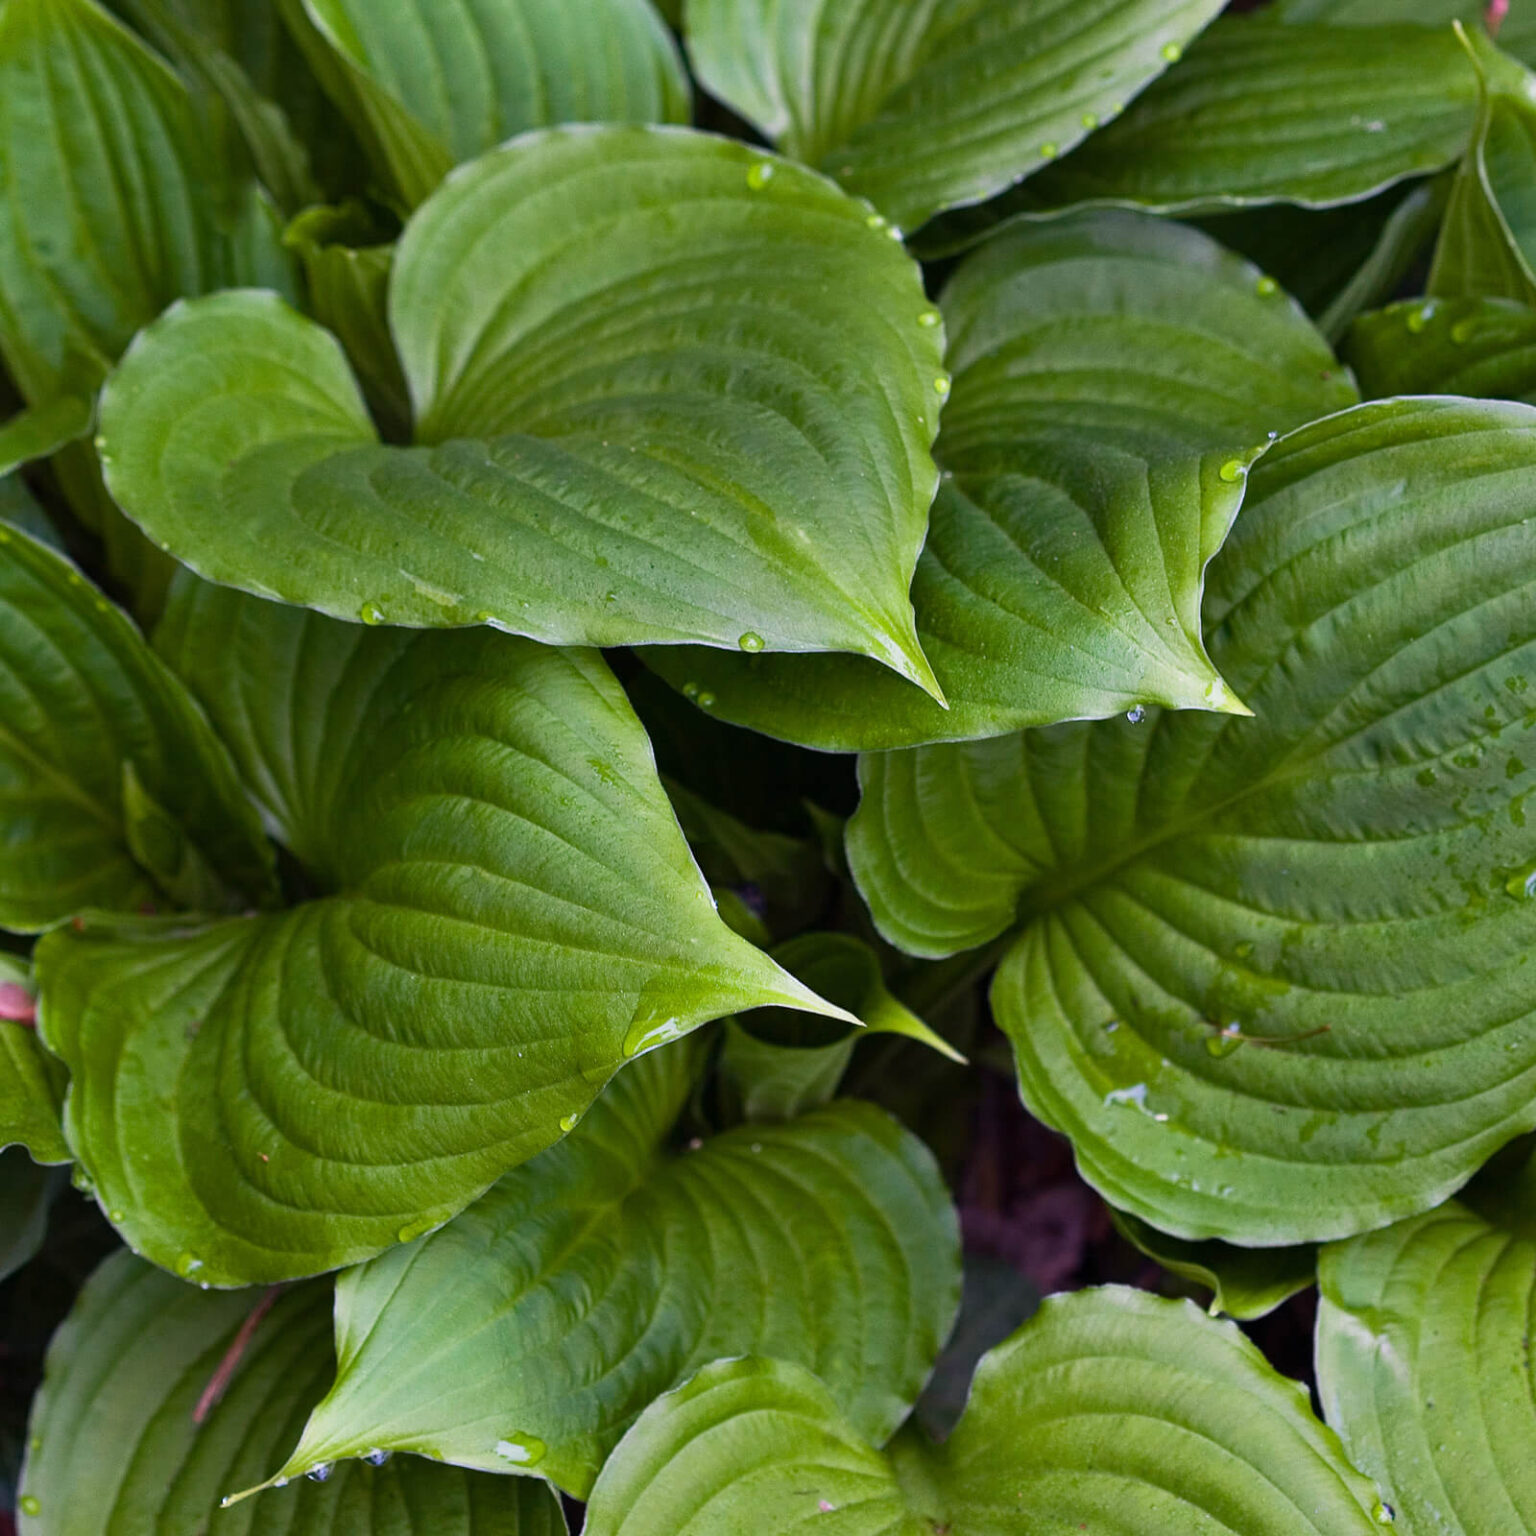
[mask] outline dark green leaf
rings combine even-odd
[[[0,1147],[24,1146],[38,1163],[55,1164],[72,1160],[60,1124],[66,1076],[61,1064],[44,1049],[35,1032],[35,999],[29,966],[0,953]]]
[[[23,1147],[13,1146],[0,1151],[0,1280],[4,1280],[31,1260],[42,1246],[50,1208],[55,1197],[69,1183],[64,1169],[43,1167],[35,1163]]]
[[[365,0],[278,0],[282,11],[320,78],[368,149],[376,171],[402,206],[413,207],[429,195],[453,165],[474,158],[526,130],[574,122],[687,122],[691,95],[678,47],[647,0],[394,0],[384,7]]]
[[[1443,28],[1458,19],[1469,26],[1483,23],[1493,9],[1487,0],[1273,0],[1270,10],[1285,21],[1350,26],[1398,25],[1406,23]],[[1501,47],[1528,63],[1536,63],[1536,10],[1523,2],[1511,6],[1498,25],[1497,40]]]
[[[251,1479],[288,1441],[332,1375],[330,1286],[310,1283],[271,1299],[257,1292],[205,1295],[120,1250],[93,1274],[49,1349],[46,1380],[34,1403],[19,1513],[23,1536],[324,1536],[564,1536],[566,1528],[556,1498],[536,1481],[484,1478],[407,1456],[378,1468],[349,1462],[323,1483],[308,1481],[223,1512],[219,1499]],[[233,1353],[237,1362],[228,1388],[210,1403],[210,1387]]]
[[[787,153],[819,167],[870,200],[899,226],[913,228],[943,209],[979,202],[1020,180],[1079,142],[1178,59],[1191,40],[1222,8],[1218,0],[1082,0],[1068,7],[1039,0],[985,0],[963,5],[880,0],[689,0],[686,25],[690,53],[704,87],[755,124]]]
[[[7,856],[0,864],[0,926],[37,932],[91,907],[130,912],[177,894],[166,877],[188,860],[209,877],[199,890],[209,911],[268,897],[272,887],[271,855],[226,754],[185,690],[154,656],[132,624],[65,559],[20,531],[0,522],[0,803],[5,811]],[[141,794],[167,810],[158,841],[166,863],[145,862],[146,846],[135,847],[136,807],[123,791],[129,774]]]
[[[1402,302],[1361,317],[1350,330],[1347,352],[1368,397],[1439,393],[1478,397],[1536,401],[1536,310],[1506,299],[1434,299]]]
[[[586,1536],[777,1536],[821,1526],[845,1536],[929,1536],[946,1531],[1011,1536],[1089,1529],[1110,1536],[1219,1536],[1365,1536],[1378,1526],[1376,1490],[1346,1462],[1336,1437],[1312,1418],[1304,1390],[1276,1375],[1234,1325],[1208,1321],[1191,1305],[1111,1288],[1048,1299],[1032,1321],[982,1361],[965,1415],[951,1437],[938,1447],[907,1434],[884,1456],[856,1434],[823,1386],[802,1367],[763,1358],[717,1362],[648,1408],[605,1468],[588,1509]]]
[[[1127,212],[1097,212],[1010,230],[978,251],[956,274],[942,299],[954,382],[936,452],[946,472],[913,588],[919,637],[950,703],[947,712],[874,667],[845,657],[733,657],[701,650],[657,651],[646,662],[723,719],[814,746],[841,749],[990,736],[1028,725],[1118,713],[1153,702],[1197,708],[1234,708],[1200,641],[1199,605],[1204,569],[1239,509],[1248,459],[1267,436],[1354,402],[1354,387],[1300,311],[1263,275],[1195,230]]]
[[[648,744],[617,685],[595,653],[548,649],[486,630],[445,633],[363,628],[187,580],[176,593],[159,643],[207,705],[275,834],[294,852],[320,897],[285,912],[190,929],[173,924],[97,925],[49,936],[38,949],[44,1036],[73,1069],[67,1132],[110,1217],[145,1256],[214,1285],[284,1278],[358,1261],[446,1221],[502,1173],[552,1144],[625,1059],[725,1013],[775,1003],[840,1015],[721,924],[655,775]]]
[[[915,264],[866,220],[866,209],[817,176],[738,144],[680,130],[606,127],[528,136],[454,176],[409,223],[388,287],[391,325],[415,407],[418,448],[379,446],[340,348],[328,333],[262,294],[229,293],[178,307],[141,335],[102,396],[101,437],[111,491],[137,522],[205,576],[354,620],[432,626],[490,623],[549,642],[606,645],[696,639],[735,650],[855,649],[932,686],[914,634],[908,592],[936,479],[929,452],[947,379]]]
[[[1501,1171],[1495,1184],[1481,1179],[1465,1200],[1322,1251],[1317,1375],[1325,1410],[1359,1464],[1379,1479],[1398,1516],[1398,1528],[1412,1535],[1472,1536],[1536,1529],[1536,1399],[1532,1392],[1532,1319],[1536,1314],[1536,1161]]]
[[[16,468],[33,460],[49,457],[63,447],[88,435],[94,419],[94,402],[77,396],[64,395],[56,398],[46,405],[19,413],[0,426],[0,476],[6,475]]]
[[[1259,462],[1238,526],[1212,567],[1204,614],[1213,659],[1256,712],[1252,722],[1189,712],[864,758],[864,801],[849,830],[851,866],[885,936],[914,953],[946,954],[1020,926],[993,989],[994,1011],[1013,1043],[1025,1103],[1073,1139],[1083,1173],[1115,1204],[1181,1237],[1274,1246],[1353,1234],[1438,1204],[1503,1143],[1536,1124],[1536,987],[1525,961],[1536,935],[1536,831],[1525,810],[1536,781],[1536,713],[1529,694],[1536,657],[1536,410],[1440,399],[1361,406],[1292,433]]]
[[[872,1105],[843,1100],[783,1126],[744,1126],[681,1150],[667,1150],[666,1137],[694,1082],[700,1052],[683,1045],[624,1071],[572,1136],[535,1163],[508,1176],[443,1231],[348,1273],[337,1284],[338,1380],[312,1418],[285,1473],[380,1447],[413,1450],[489,1471],[532,1471],[583,1497],[619,1436],[653,1398],[718,1356],[767,1350],[815,1369],[863,1436],[886,1439],[911,1406],[953,1321],[959,1290],[958,1223],[927,1148]]]

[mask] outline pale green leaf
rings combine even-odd
[[[307,1481],[222,1512],[219,1500],[272,1460],[326,1386],[332,1371],[330,1286],[310,1283],[274,1297],[255,1291],[205,1295],[119,1250],[91,1276],[49,1348],[45,1381],[33,1404],[19,1513],[23,1536],[489,1536],[564,1536],[566,1527],[556,1499],[541,1483],[484,1478],[406,1456],[379,1468],[350,1462],[323,1483]],[[222,1365],[236,1349],[239,1355],[226,1391],[194,1417]]]
[[[19,530],[0,523],[0,803],[5,819],[7,853],[0,865],[0,927],[38,932],[91,907],[130,912],[176,894],[155,879],[169,867],[148,867],[135,855],[133,810],[124,797],[125,772],[169,814],[157,845],[172,860],[191,859],[212,876],[201,890],[221,910],[269,897],[273,881],[271,856],[225,751],[184,689],[155,657],[130,621],[61,556]]]
[[[1456,174],[1428,282],[1428,291],[1436,296],[1510,298],[1527,304],[1536,302],[1536,96],[1536,75],[1493,47],[1479,31],[1458,30],[1479,78],[1479,105],[1472,138]]]
[[[1441,393],[1475,397],[1536,401],[1536,309],[1507,299],[1471,299],[1406,300],[1359,318],[1348,335],[1347,352],[1367,397]]]
[[[6,475],[18,467],[34,460],[49,457],[63,447],[88,435],[94,418],[94,401],[66,394],[44,406],[22,411],[0,425],[0,475]]]
[[[450,168],[530,129],[576,122],[687,122],[691,93],[676,43],[648,0],[396,0],[384,7],[366,0],[279,0],[285,16],[326,88],[369,150],[376,171],[404,207],[413,207],[429,195]]]
[[[567,1141],[504,1180],[442,1231],[340,1277],[337,1295],[338,1378],[284,1470],[290,1474],[374,1447],[417,1451],[485,1470],[535,1473],[582,1497],[621,1434],[650,1401],[717,1356],[769,1351],[817,1371],[862,1435],[884,1441],[913,1403],[954,1318],[959,1292],[958,1226],[939,1172],[927,1148],[873,1105],[843,1100],[781,1126],[747,1125],[682,1149],[667,1148],[668,1134],[693,1085],[700,1052],[677,1046],[624,1071]]]
[[[1479,1536],[1536,1529],[1536,1398],[1532,1389],[1531,1335],[1536,1306],[1536,1167],[1525,1150],[1524,1168],[1491,1169],[1460,1201],[1375,1233],[1327,1248],[1321,1256],[1317,1370],[1324,1410],[1359,1464],[1378,1478],[1406,1536]]]
[[[721,924],[657,780],[647,739],[597,654],[549,649],[487,630],[442,633],[362,628],[186,580],[176,592],[159,643],[211,712],[272,829],[298,859],[317,898],[285,911],[190,929],[173,923],[97,924],[48,936],[38,951],[44,1037],[73,1070],[66,1129],[107,1213],[140,1253],[203,1282],[223,1285],[296,1276],[360,1260],[446,1221],[501,1174],[553,1143],[627,1058],[727,1012],[776,1003],[842,1016]]]
[[[812,1527],[848,1536],[1027,1535],[1088,1529],[1106,1536],[1364,1536],[1378,1527],[1376,1490],[1347,1463],[1336,1437],[1313,1419],[1304,1389],[1276,1375],[1235,1326],[1206,1320],[1195,1307],[1113,1287],[1048,1299],[1030,1323],[983,1359],[961,1424],[941,1446],[908,1433],[883,1456],[855,1432],[824,1387],[801,1366],[760,1358],[717,1362],[651,1406],[621,1443],[596,1485],[587,1515],[586,1536],[783,1536]]]
[[[1013,1043],[1024,1100],[1038,1117],[1071,1137],[1084,1175],[1115,1204],[1176,1235],[1269,1246],[1350,1235],[1436,1205],[1502,1144],[1536,1124],[1536,978],[1525,966],[1536,932],[1536,828],[1527,825],[1526,800],[1536,785],[1536,604],[1536,411],[1521,405],[1421,399],[1358,407],[1292,433],[1258,463],[1236,529],[1212,567],[1204,614],[1212,658],[1255,711],[1254,721],[1187,712],[864,758],[864,800],[849,829],[850,863],[883,933],[912,953],[947,954],[1016,933],[993,988],[994,1012]]]
[[[266,296],[233,292],[178,307],[141,335],[102,395],[101,436],[110,489],[136,522],[203,575],[341,617],[429,627],[487,622],[552,643],[616,644],[695,639],[730,649],[849,649],[869,654],[924,684],[931,678],[913,632],[909,588],[936,479],[929,451],[947,381],[915,264],[830,182],[742,145],[685,131],[610,126],[532,134],[458,172],[412,219],[398,247],[389,287],[390,323],[416,412],[416,448],[380,446],[336,339]]]
[[[1403,178],[1440,169],[1458,158],[1468,141],[1476,104],[1476,76],[1450,28],[1293,26],[1259,15],[1225,18],[1204,33],[1177,70],[1147,91],[1126,113],[1065,162],[1031,183],[1030,191],[1051,204],[1103,199],[1162,209],[1197,209],[1279,201],[1319,207],[1363,198]]]
[[[1219,0],[999,0],[707,0],[689,0],[686,10],[688,47],[703,86],[758,127],[785,152],[825,170],[855,193],[867,197],[900,227],[914,228],[943,209],[980,202],[1019,181],[1080,141],[1165,70],[1221,8]]]
[[[29,965],[0,953],[0,1147],[24,1146],[38,1163],[57,1164],[72,1160],[61,1127],[62,1104],[67,1077],[61,1063],[42,1046],[35,1031],[35,997]]]
[[[1178,707],[1233,707],[1200,639],[1199,605],[1204,569],[1240,506],[1247,462],[1266,437],[1355,402],[1354,386],[1296,305],[1257,270],[1193,229],[1112,210],[1007,230],[961,267],[942,296],[953,382],[936,451],[945,473],[913,587],[918,633],[950,705],[947,712],[872,666],[846,657],[733,657],[697,649],[648,653],[647,663],[721,719],[813,746],[846,750],[982,737],[1052,721],[1116,714],[1157,700]]]
[[[1243,1321],[1264,1317],[1293,1296],[1315,1284],[1317,1269],[1317,1250],[1311,1245],[1273,1249],[1242,1248],[1218,1241],[1192,1242],[1166,1235],[1135,1216],[1109,1208],[1116,1229],[1137,1248],[1168,1271],[1213,1292],[1209,1309],[1212,1315],[1224,1314]]]

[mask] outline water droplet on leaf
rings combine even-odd
[[[580,1115],[576,1113],[571,1113],[560,1118],[559,1125],[562,1133],[568,1133],[573,1130],[580,1120]]]
[[[673,1016],[660,1017],[648,1012],[640,1012],[634,1018],[624,1040],[622,1049],[625,1057],[631,1057],[677,1038],[684,1032],[681,1019]]]
[[[1523,899],[1530,899],[1536,896],[1536,868],[1515,874],[1505,882],[1505,890],[1509,895]]]
[[[1231,459],[1222,464],[1219,470],[1219,478],[1226,483],[1235,483],[1245,477],[1247,470],[1246,466],[1240,459]]]
[[[366,625],[375,626],[382,624],[385,620],[385,616],[381,607],[375,602],[367,602],[361,608],[359,613],[360,621]]]
[[[175,1263],[175,1271],[181,1278],[188,1279],[203,1267],[203,1261],[190,1252],[182,1252],[178,1257]]]
[[[1393,1524],[1395,1520],[1395,1512],[1391,1505],[1379,1500],[1373,1505],[1372,1517],[1379,1524]]]
[[[40,1515],[42,1506],[39,1499],[32,1495],[24,1495],[19,1502],[19,1509],[22,1514],[34,1518]]]
[[[1405,321],[1407,329],[1412,333],[1417,334],[1421,333],[1429,322],[1433,319],[1436,312],[1436,306],[1432,303],[1426,303],[1410,311],[1407,316]]]
[[[1132,725],[1139,725],[1145,718],[1145,707],[1137,703],[1127,712],[1126,719]]]
[[[1206,1040],[1206,1048],[1209,1054],[1218,1058],[1232,1055],[1244,1042],[1244,1037],[1239,1026],[1235,1024],[1228,1024],[1208,1036]]]
[[[754,190],[760,190],[767,186],[775,173],[775,166],[770,161],[757,161],[747,171],[747,185]]]
[[[1055,158],[1059,152],[1059,145],[1053,141],[1044,143],[1040,147],[1040,154],[1042,158],[1049,159]]]
[[[951,379],[946,375],[939,375],[934,380],[933,387],[936,394],[943,398],[947,398],[951,390]]]
[[[1084,128],[1091,131],[1097,128],[1099,124],[1099,119],[1094,113],[1085,113],[1081,119],[1081,123]]]
[[[1279,293],[1279,284],[1274,278],[1266,275],[1260,278],[1255,285],[1255,291],[1259,297],[1271,297]]]
[[[513,1465],[530,1467],[538,1464],[543,1458],[547,1449],[543,1441],[534,1436],[519,1433],[514,1436],[498,1441],[493,1448],[494,1454]]]
[[[405,1225],[400,1228],[397,1234],[398,1241],[403,1244],[413,1242],[427,1233],[439,1224],[439,1219],[428,1217]]]
[[[377,1467],[382,1466],[390,1460],[392,1452],[386,1449],[376,1448],[368,1451],[363,1458],[368,1464]]]
[[[934,307],[921,312],[918,317],[918,324],[924,328],[933,328],[938,326],[942,317],[940,311]]]
[[[333,1463],[319,1463],[308,1469],[305,1476],[313,1481],[323,1483],[331,1477],[333,1470]]]
[[[738,643],[741,650],[751,654],[759,653],[764,649],[765,643],[762,636],[752,631],[746,631],[739,638]]]
[[[1176,63],[1182,56],[1182,46],[1175,42],[1169,42],[1164,45],[1160,51],[1163,59],[1170,63]]]

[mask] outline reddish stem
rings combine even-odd
[[[201,1425],[223,1396],[256,1330],[273,1305],[284,1287],[280,1284],[269,1287],[245,1320],[199,1399],[192,1416],[195,1424]]]

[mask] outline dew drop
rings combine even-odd
[[[1117,1105],[1128,1105],[1146,1112],[1147,1084],[1143,1082],[1132,1086],[1113,1090],[1105,1095],[1103,1102],[1106,1107]]]
[[[366,625],[375,626],[382,624],[385,620],[385,615],[381,607],[375,602],[366,602],[361,608],[359,613],[360,621]]]
[[[1059,146],[1054,140],[1041,145],[1039,152],[1042,158],[1047,159],[1054,159],[1059,153]]]
[[[305,1475],[308,1479],[320,1483],[327,1481],[331,1477],[333,1470],[333,1463],[318,1463],[307,1470]]]
[[[1450,339],[1454,344],[1463,345],[1467,343],[1475,333],[1475,323],[1471,320],[1462,320],[1453,325],[1450,331]]]
[[[203,1267],[203,1261],[192,1253],[184,1251],[180,1254],[175,1262],[175,1271],[182,1279],[189,1279]]]
[[[1228,703],[1229,697],[1225,684],[1221,679],[1217,679],[1208,685],[1204,692],[1204,701],[1214,709],[1221,709]]]
[[[392,1452],[386,1449],[374,1448],[365,1453],[363,1460],[374,1467],[384,1466],[391,1458]]]
[[[682,689],[683,696],[691,701],[697,700],[700,692],[700,685],[696,682],[690,681],[685,683]]]
[[[71,1172],[71,1182],[74,1188],[88,1195],[94,1191],[95,1185],[94,1179],[83,1166],[76,1164]]]
[[[934,328],[938,326],[942,318],[939,310],[935,308],[930,308],[921,312],[918,317],[918,324],[924,328]]]
[[[121,1224],[125,1218],[125,1213],[120,1209],[115,1209],[109,1212],[109,1220],[115,1224]]]
[[[1429,322],[1433,319],[1436,312],[1436,306],[1431,302],[1420,306],[1410,311],[1407,316],[1405,323],[1408,330],[1412,333],[1417,334],[1422,333]]]
[[[948,397],[951,391],[951,379],[946,375],[935,376],[933,383],[934,392],[942,399]]]
[[[1081,123],[1084,128],[1090,131],[1096,129],[1099,125],[1099,118],[1094,113],[1085,113],[1081,119]]]
[[[19,1502],[19,1508],[21,1513],[29,1517],[34,1518],[40,1515],[42,1507],[39,1499],[32,1495],[24,1495]]]
[[[495,1455],[512,1465],[530,1467],[536,1465],[543,1459],[547,1449],[543,1441],[534,1436],[519,1433],[511,1437],[497,1441],[493,1448]]]
[[[710,691],[701,691],[698,695],[696,701],[699,707],[704,710],[712,709],[716,703],[716,696]]]
[[[1145,718],[1145,707],[1137,703],[1127,712],[1126,719],[1132,725],[1139,725]]]
[[[1160,51],[1163,59],[1170,63],[1176,63],[1182,56],[1182,46],[1175,42],[1170,42],[1163,45]]]
[[[397,1233],[397,1238],[400,1243],[410,1243],[420,1238],[439,1224],[440,1218],[426,1217],[402,1226]]]
[[[871,213],[865,220],[867,227],[873,230],[884,230],[888,225],[888,220],[883,216],[877,213]]]
[[[740,634],[738,642],[739,647],[744,653],[755,654],[763,651],[765,644],[763,637],[755,632],[749,631]]]
[[[1514,874],[1506,883],[1504,888],[1509,895],[1523,899],[1530,899],[1536,896],[1536,868]]]
[[[570,1133],[580,1121],[580,1115],[576,1113],[571,1113],[560,1118],[559,1125],[562,1133]]]
[[[675,1017],[658,1018],[653,1014],[643,1013],[636,1016],[625,1037],[622,1048],[625,1057],[635,1057],[643,1052],[677,1038],[684,1032],[681,1020]]]
[[[1279,291],[1279,283],[1272,277],[1267,275],[1259,278],[1255,286],[1255,292],[1260,297],[1267,298],[1276,295]]]
[[[1246,465],[1240,459],[1230,459],[1221,465],[1219,472],[1219,478],[1225,483],[1235,483],[1244,478],[1247,471]]]
[[[1392,1506],[1379,1500],[1373,1505],[1372,1516],[1377,1524],[1388,1525],[1395,1523],[1395,1512]]]
[[[749,187],[753,190],[761,190],[768,185],[775,173],[775,166],[770,161],[757,161],[749,168],[746,179]]]
[[[1209,1054],[1219,1058],[1231,1055],[1244,1044],[1244,1037],[1239,1026],[1235,1024],[1227,1024],[1218,1031],[1211,1033],[1206,1040],[1206,1048]]]

